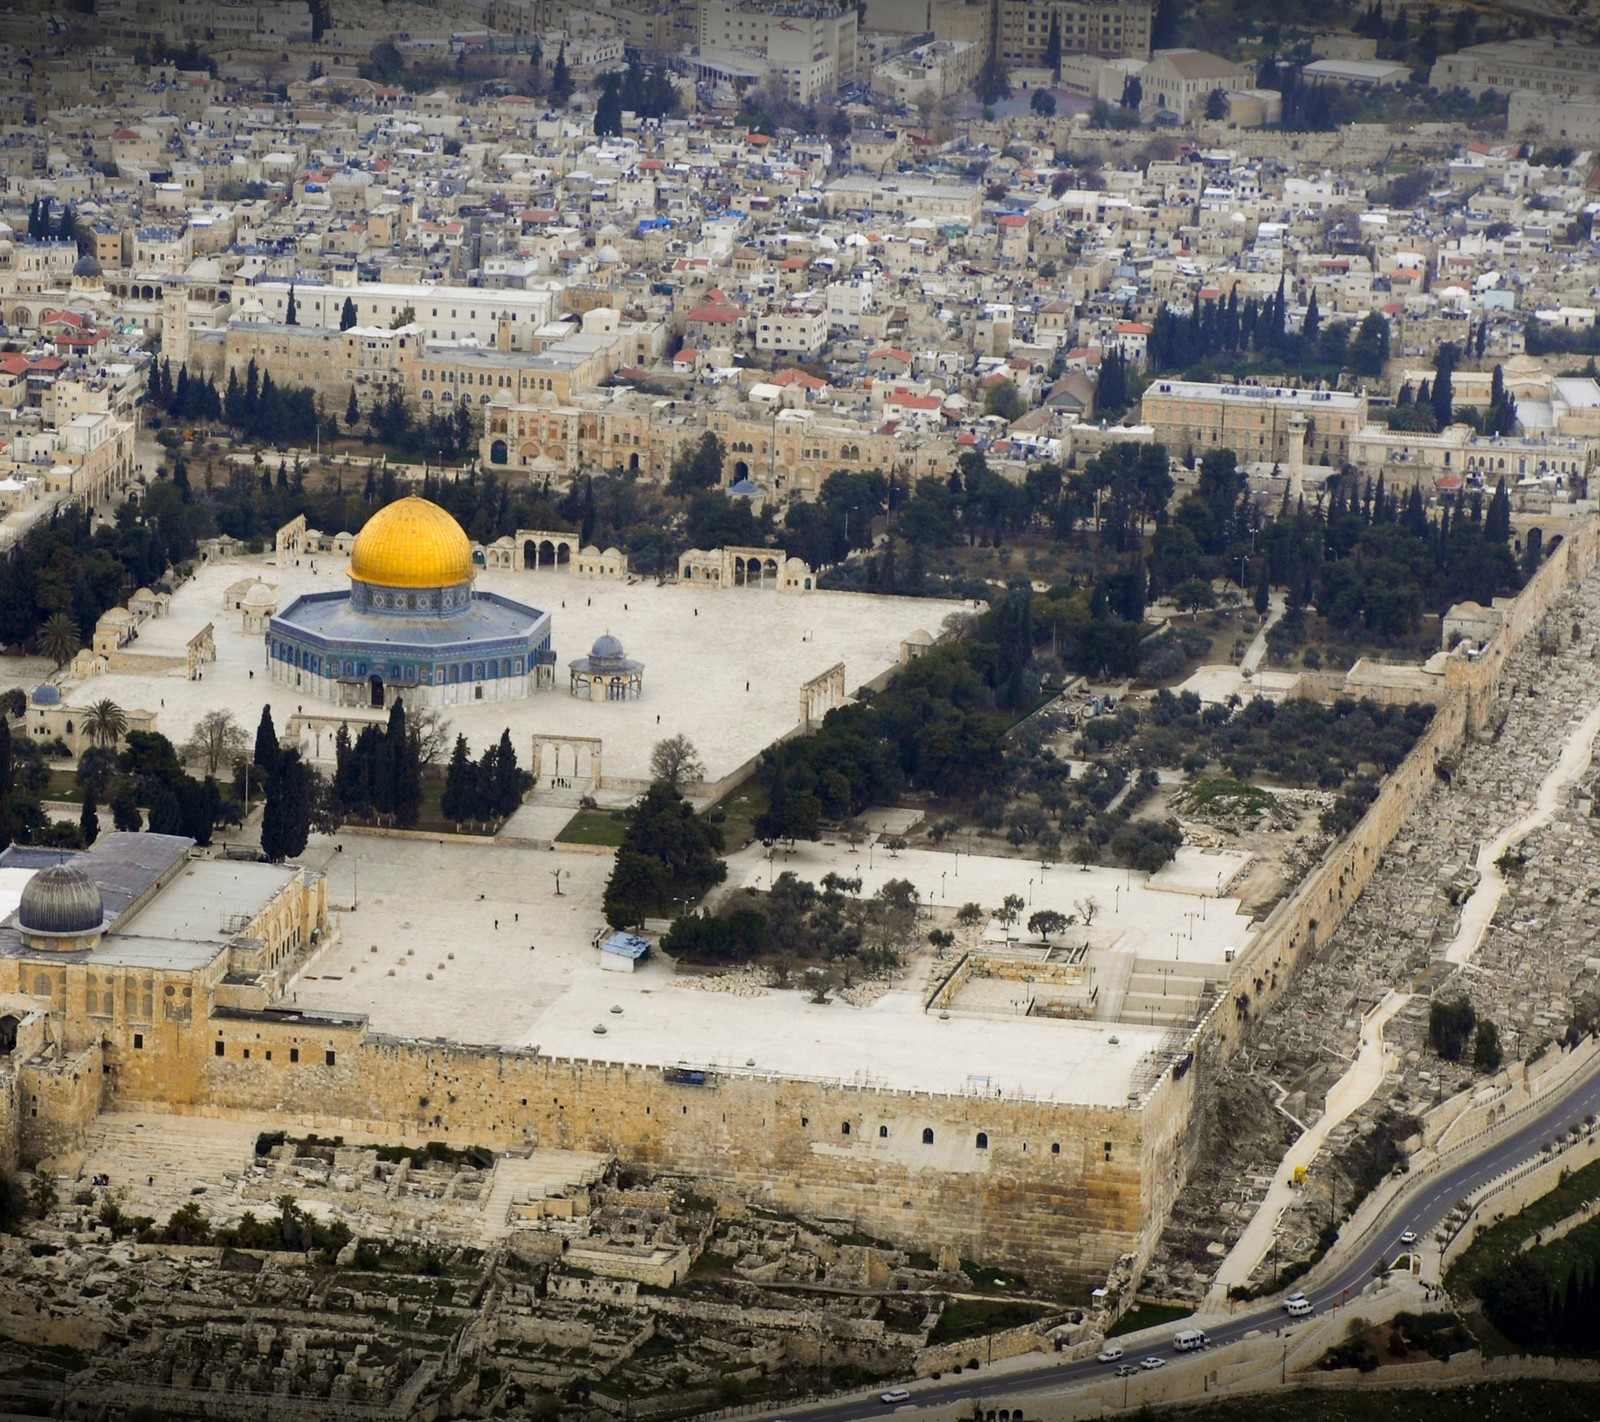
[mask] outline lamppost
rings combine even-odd
[[[1172,935],[1174,939],[1175,949],[1175,961],[1179,960],[1181,956],[1181,946],[1182,935],[1181,931],[1175,930]]]
[[[941,900],[945,899],[945,889],[946,871],[941,871]]]

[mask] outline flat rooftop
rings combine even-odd
[[[320,950],[292,985],[287,1007],[367,1015],[372,1031],[408,1037],[537,1048],[546,1055],[828,1080],[900,1090],[995,1094],[1110,1106],[1125,1104],[1151,1054],[1167,1041],[1172,1019],[1162,1020],[1165,963],[1177,978],[1196,983],[1223,976],[1227,950],[1245,944],[1250,926],[1224,891],[1247,857],[1183,850],[1169,892],[1126,870],[1057,866],[957,853],[808,844],[769,860],[759,843],[732,857],[728,884],[766,887],[772,873],[790,869],[815,883],[830,869],[862,877],[868,893],[890,878],[911,878],[931,906],[953,910],[967,900],[994,905],[1013,891],[1033,900],[1023,917],[1043,906],[1073,914],[1091,896],[1100,904],[1091,933],[1069,930],[1057,942],[1093,939],[1085,960],[1106,1014],[1092,1021],[925,1011],[927,996],[956,960],[936,961],[924,943],[889,989],[863,1007],[839,999],[817,1006],[803,989],[765,988],[753,972],[712,977],[684,972],[655,952],[630,973],[604,970],[595,940],[606,933],[600,904],[612,856],[495,845],[350,836],[342,844],[314,837],[303,862],[326,868],[341,938]]]

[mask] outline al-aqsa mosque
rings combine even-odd
[[[452,516],[434,503],[413,494],[375,512],[357,536],[351,549],[349,592],[303,594],[270,619],[266,636],[271,679],[340,706],[384,706],[389,696],[403,695],[408,705],[423,706],[519,698],[554,682],[550,614],[493,593],[476,591],[472,544]]]

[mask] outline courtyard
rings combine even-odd
[[[520,759],[529,767],[533,736],[599,738],[603,743],[603,775],[624,780],[648,780],[651,748],[662,738],[683,734],[695,744],[711,783],[728,775],[797,726],[803,685],[842,662],[847,695],[897,664],[904,640],[921,629],[937,636],[944,618],[967,604],[851,593],[784,594],[760,588],[722,590],[640,581],[579,579],[567,569],[478,572],[477,587],[551,611],[557,661],[554,687],[523,700],[468,703],[446,709],[453,731],[465,734],[476,754],[509,726]],[[282,735],[297,712],[351,722],[386,717],[383,709],[340,710],[268,680],[264,639],[243,631],[241,614],[223,609],[227,588],[254,576],[274,586],[280,610],[299,594],[347,588],[347,557],[303,554],[280,569],[270,555],[209,562],[174,593],[169,616],[144,622],[126,653],[179,661],[121,670],[63,687],[64,699],[77,705],[107,697],[124,707],[154,710],[158,731],[180,745],[206,711],[230,708],[248,734],[266,702]],[[593,702],[569,696],[567,664],[608,632],[645,666],[643,696],[636,701]],[[186,643],[209,622],[215,625],[216,660],[204,666],[201,680],[188,681],[182,662]],[[305,733],[303,750],[315,760],[331,756],[331,736]]]
[[[977,997],[947,1013],[927,1010],[927,998],[954,964],[922,946],[892,982],[817,1004],[806,987],[771,988],[757,971],[682,972],[657,952],[630,973],[602,971],[596,942],[612,857],[502,842],[490,845],[346,834],[312,840],[302,861],[326,870],[340,931],[290,986],[299,1006],[367,1014],[374,1031],[402,1036],[535,1047],[549,1055],[824,1079],[903,1090],[998,1093],[1107,1105],[1121,1104],[1173,1027],[1191,1020],[1203,981],[1221,977],[1228,948],[1242,944],[1248,926],[1235,900],[1214,896],[1246,863],[1244,856],[1183,851],[1169,891],[1124,870],[1031,866],[1027,861],[938,852],[807,844],[769,860],[759,843],[733,857],[728,884],[766,887],[771,873],[789,869],[814,882],[830,871],[854,876],[857,859],[868,895],[890,878],[910,878],[930,912],[925,926],[951,922],[958,904],[970,899],[992,907],[1013,892],[1066,913],[1091,896],[1103,906],[1088,930],[1069,930],[1060,943],[1093,942],[1085,961],[1105,988],[1096,1017],[1078,1021],[1023,1015]],[[1042,952],[1026,940],[1027,907],[1009,945],[998,922],[977,930],[984,950]]]

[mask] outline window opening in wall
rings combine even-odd
[[[220,1058],[225,1056],[225,1043],[222,1041],[217,1041],[214,1045],[214,1052],[215,1056]]]
[[[983,1132],[978,1132],[976,1138],[976,1148],[981,1150],[987,1149],[989,1144],[987,1134]]]
[[[290,1048],[290,1063],[298,1063],[299,1059],[299,1048]]]
[[[848,1121],[841,1124],[841,1134],[848,1137],[851,1133],[851,1126]]]
[[[1058,1156],[1061,1152],[1061,1147],[1059,1142],[1053,1143],[1052,1142],[1051,1153]]]
[[[325,1065],[330,1066],[336,1065],[336,1054],[334,1050],[330,1049],[325,1052]]]
[[[878,1135],[880,1139],[886,1139],[888,1136],[888,1131],[887,1126],[880,1126]]]
[[[133,1037],[133,1048],[136,1050],[143,1050],[143,1034],[135,1033]]]
[[[925,1128],[922,1133],[922,1143],[925,1145],[930,1145],[934,1143],[934,1131],[930,1128]]]

